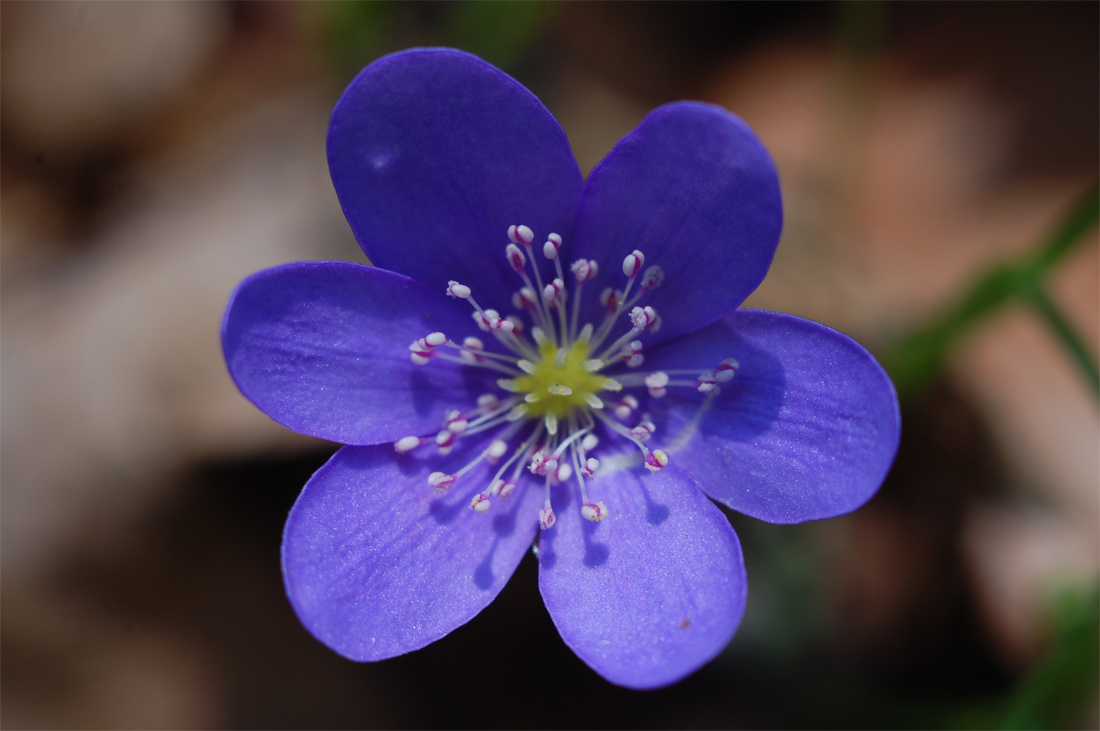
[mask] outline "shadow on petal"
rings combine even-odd
[[[604,543],[599,543],[594,540],[594,535],[600,524],[586,521],[583,525],[583,534],[585,546],[585,553],[583,561],[584,565],[590,568],[595,568],[604,564],[608,560],[610,553],[609,547]]]
[[[649,525],[655,526],[664,522],[669,516],[670,512],[668,506],[654,502],[645,481],[641,480],[639,485],[646,503],[646,520]]]

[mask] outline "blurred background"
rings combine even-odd
[[[668,727],[1096,728],[1100,451],[1096,366],[1100,324],[1100,258],[1096,228],[1100,78],[1100,6],[1095,3],[493,3],[0,3],[0,384],[1,725],[6,728]],[[241,277],[265,267],[302,258],[364,260],[339,209],[326,169],[325,132],[331,107],[358,70],[383,53],[418,45],[453,45],[479,54],[528,85],[562,122],[585,173],[655,105],[687,97],[721,104],[750,122],[778,162],[785,198],[787,226],[770,276],[748,304],[810,317],[851,334],[870,348],[895,376],[903,402],[903,440],[894,469],[877,497],[852,516],[796,526],[774,526],[731,514],[746,553],[751,592],[743,626],[725,653],[672,689],[638,694],[607,685],[561,644],[537,593],[535,561],[526,558],[500,598],[471,623],[423,651],[378,664],[353,664],[328,651],[299,625],[283,593],[278,553],[283,520],[305,480],[336,448],[277,427],[240,396],[225,372],[217,332],[227,297]]]

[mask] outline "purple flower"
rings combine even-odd
[[[320,641],[355,661],[381,660],[423,647],[470,620],[498,594],[532,543],[538,552],[540,593],[564,641],[594,670],[616,685],[650,689],[678,681],[712,659],[731,640],[744,611],[747,582],[738,538],[712,499],[763,521],[791,523],[840,515],[861,506],[879,488],[896,452],[900,420],[892,383],[863,347],[827,327],[788,315],[737,308],[765,276],[779,238],[782,216],[777,174],[766,151],[743,121],[720,108],[698,103],[669,104],[652,112],[584,181],[560,125],[526,88],[482,60],[455,50],[422,48],[374,62],[353,81],[334,110],[327,141],[333,184],[355,236],[376,267],[338,262],[298,262],[256,273],[238,286],[225,315],[222,336],[227,365],[242,393],[272,418],[293,430],[345,444],[308,482],[287,519],[282,558],[287,593],[302,622]]]

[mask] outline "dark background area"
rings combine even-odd
[[[610,686],[563,645],[538,597],[535,560],[528,556],[498,599],[473,621],[420,652],[376,664],[349,663],[316,641],[298,623],[283,592],[279,561],[282,524],[303,483],[336,447],[284,433],[237,395],[220,362],[216,331],[226,296],[242,275],[286,260],[360,257],[325,176],[323,135],[328,112],[353,74],[380,54],[415,45],[453,44],[481,55],[526,83],[562,121],[585,172],[654,105],[686,97],[724,104],[750,121],[777,158],[787,207],[786,233],[770,279],[749,304],[808,316],[852,334],[885,360],[899,339],[953,301],[985,267],[1031,248],[1096,178],[1100,153],[1100,6],[1094,3],[345,3],[111,4],[4,2],[2,20],[0,191],[2,210],[3,493],[0,722],[5,728],[446,728],[768,728],[1005,727],[1096,727],[1096,618],[1098,434],[1096,399],[1034,318],[1017,306],[976,328],[927,387],[905,394],[899,458],[877,497],[851,516],[796,526],[773,526],[730,513],[745,550],[751,596],[742,629],[720,657],[677,686],[644,694]],[[1095,229],[1056,272],[1055,293],[1096,358],[1099,267]],[[1083,650],[1084,667],[1046,676],[1054,657]]]

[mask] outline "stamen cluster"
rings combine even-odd
[[[491,334],[507,353],[488,350],[479,338],[470,336],[458,343],[435,331],[409,345],[411,362],[424,366],[436,358],[501,372],[497,384],[505,394],[483,393],[472,409],[450,411],[436,436],[408,436],[394,443],[397,452],[404,454],[433,442],[439,454],[449,454],[458,440],[495,429],[495,438],[471,461],[453,473],[434,471],[427,480],[435,491],[445,492],[478,464],[500,465],[488,485],[471,499],[470,508],[481,514],[489,511],[492,498],[508,499],[521,479],[542,479],[546,495],[538,520],[544,530],[556,522],[551,500],[551,487],[576,479],[581,497],[581,515],[589,521],[600,521],[610,513],[604,502],[590,500],[586,482],[597,478],[601,461],[591,454],[601,442],[597,432],[617,435],[637,445],[646,469],[661,471],[670,461],[666,452],[645,446],[657,429],[647,413],[634,418],[640,404],[636,396],[623,389],[644,388],[652,398],[665,397],[669,386],[692,387],[711,398],[719,392],[719,384],[731,380],[738,367],[736,359],[726,359],[713,370],[675,370],[606,374],[614,365],[635,369],[644,362],[642,333],[658,331],[662,320],[653,307],[638,301],[663,283],[664,273],[658,265],[645,268],[645,254],[635,249],[621,264],[626,283],[622,290],[607,286],[598,297],[606,312],[600,325],[579,324],[583,286],[597,276],[601,268],[595,260],[578,259],[570,264],[571,289],[559,256],[563,238],[551,232],[540,249],[544,258],[553,262],[555,277],[544,283],[533,253],[534,232],[525,225],[510,226],[504,256],[523,283],[510,302],[519,313],[502,316],[498,310],[481,307],[470,287],[450,280],[445,293],[470,303],[478,329]],[[627,317],[631,329],[607,346],[606,342],[621,315]]]

